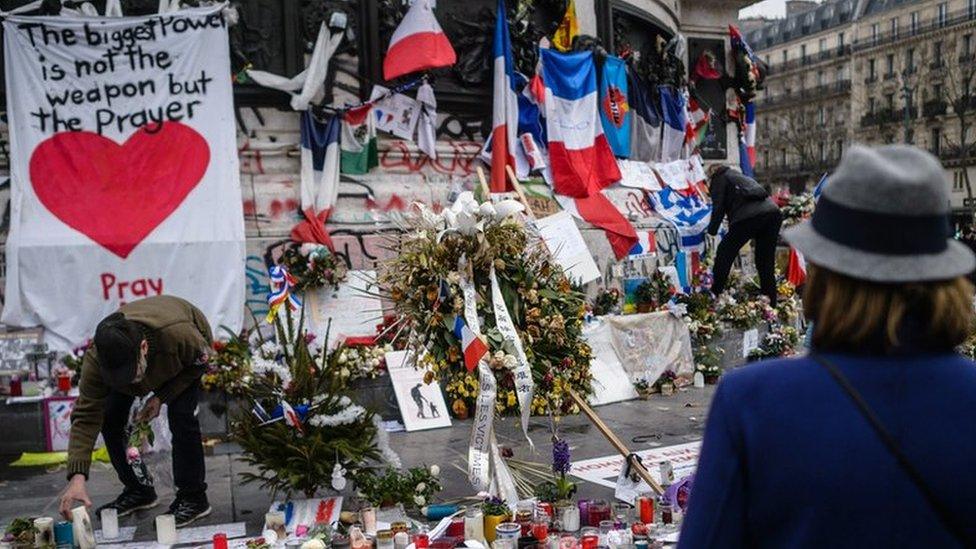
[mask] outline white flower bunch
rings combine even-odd
[[[358,405],[351,405],[334,414],[318,414],[310,418],[308,422],[311,425],[317,427],[332,427],[342,425],[350,424],[361,418],[366,412],[365,408]]]
[[[282,388],[287,389],[290,385],[292,381],[292,375],[288,367],[279,363],[272,359],[268,359],[262,356],[253,357],[252,364],[252,371],[258,375],[263,375],[272,374],[278,377],[281,383]]]

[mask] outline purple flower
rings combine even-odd
[[[565,475],[570,471],[571,465],[570,460],[571,458],[569,444],[563,439],[556,439],[553,444],[553,463],[552,468],[555,473]]]

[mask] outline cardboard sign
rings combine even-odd
[[[742,358],[747,358],[752,351],[759,348],[759,334],[758,329],[754,328],[743,332],[743,345]]]
[[[687,176],[688,168],[688,164],[686,160],[677,160],[667,163],[660,163],[655,166],[655,170],[660,176],[665,185],[670,188],[676,190],[686,190],[689,186]]]
[[[619,183],[622,186],[652,191],[658,191],[662,189],[660,182],[651,165],[645,162],[626,160],[618,160],[618,165],[620,169],[622,177]]]
[[[347,280],[335,291],[330,288],[322,288],[305,294],[306,305],[309,316],[308,321],[310,330],[323,341],[328,331],[330,348],[350,337],[374,336],[377,332],[377,325],[382,322],[382,302],[380,298],[368,292],[376,293],[376,288],[371,286],[371,281],[375,280],[375,271],[361,271],[353,270],[348,272]]]

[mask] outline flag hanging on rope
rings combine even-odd
[[[300,180],[302,213],[305,218],[291,230],[291,239],[298,242],[322,244],[334,251],[333,244],[329,235],[325,229],[325,224],[337,200],[340,174],[340,152],[339,141],[341,122],[339,115],[332,116],[325,122],[318,121],[310,111],[302,111],[300,115],[301,127],[300,131],[301,149],[301,176]]]
[[[493,48],[493,128],[491,138],[491,169],[490,192],[505,192],[513,190],[506,174],[506,166],[516,169],[515,152],[519,116],[517,95],[514,86],[515,82],[514,63],[504,0],[498,0]]]
[[[571,49],[573,40],[579,33],[579,27],[576,13],[574,0],[569,0],[565,13],[553,36],[552,43],[554,48],[562,52],[566,52]]]
[[[659,86],[663,117],[663,129],[660,162],[669,162],[680,159],[685,147],[687,132],[687,118],[685,100],[682,93],[672,86]]]
[[[740,139],[740,166],[742,173],[750,177],[754,177],[755,156],[756,158],[755,145],[756,134],[755,111],[755,106],[751,101],[745,103],[744,108],[745,117],[742,125],[742,129]]]
[[[565,54],[542,48],[541,53],[546,94],[544,102],[550,159],[555,192],[574,197],[586,197],[619,180],[621,175],[615,159],[600,122],[597,107],[598,98],[595,67],[591,51]]]
[[[433,12],[433,0],[415,0],[392,35],[385,59],[383,63],[384,79],[388,81],[403,75],[428,69],[452,66],[456,61],[456,54],[446,35],[439,24]]]
[[[660,159],[662,118],[657,98],[653,95],[643,79],[632,67],[628,67],[628,103],[633,113],[631,121],[630,159],[648,162],[655,162]]]
[[[372,104],[368,104],[348,110],[342,117],[341,135],[340,142],[341,156],[340,169],[341,173],[356,174],[365,174],[378,165],[378,153],[376,133],[375,117],[372,112]]]
[[[628,158],[630,154],[631,123],[632,115],[628,101],[627,73],[625,62],[620,58],[608,56],[604,63],[601,78],[599,105],[600,116],[603,129],[614,155],[620,158]]]

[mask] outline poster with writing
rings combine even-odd
[[[654,168],[659,175],[666,186],[675,190],[683,190],[687,189],[689,185],[687,177],[689,167],[688,161],[679,159],[671,162],[656,164]]]
[[[115,18],[74,16],[8,16],[3,20],[7,107],[10,135],[11,213],[3,323],[16,326],[44,326],[46,340],[61,351],[88,340],[97,322],[125,302],[160,294],[179,295],[201,308],[213,326],[224,325],[236,333],[243,321],[245,247],[227,30],[220,5],[150,16]]]
[[[660,462],[671,461],[675,479],[679,480],[694,473],[696,468],[701,446],[701,441],[644,450],[634,451],[641,459],[643,464],[657,482],[661,483],[660,468]],[[608,456],[572,462],[569,474],[585,481],[611,488],[616,487],[616,481],[625,462],[625,458],[618,454]],[[640,492],[644,493],[650,491],[650,487],[641,481]]]
[[[626,187],[642,189],[650,191],[658,191],[662,188],[659,180],[650,164],[642,161],[622,160],[618,160],[618,164],[622,177],[619,184]]]
[[[535,221],[536,226],[548,249],[569,279],[585,284],[600,277],[600,272],[591,254],[573,217],[568,212],[564,211]]]
[[[306,306],[309,317],[309,329],[323,342],[328,332],[329,346],[333,347],[349,337],[373,336],[377,334],[377,326],[382,323],[382,300],[376,296],[377,288],[372,283],[376,277],[375,271],[366,271],[354,270],[349,272],[346,281],[336,290],[330,288],[320,288],[305,294]]]
[[[373,110],[376,117],[376,126],[378,130],[384,131],[406,140],[412,140],[414,132],[418,122],[420,111],[420,104],[411,97],[398,93],[382,97],[390,92],[383,86],[375,85],[372,90],[370,100],[373,101],[379,99],[375,104]]]

